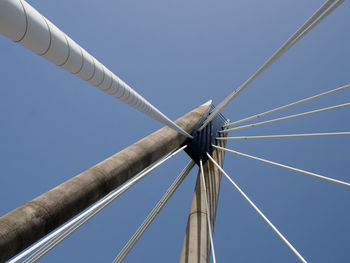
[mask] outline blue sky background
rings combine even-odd
[[[171,118],[175,119],[211,98],[217,104],[250,76],[324,1],[317,0],[273,1],[181,1],[79,1],[34,1],[28,1],[43,14],[127,83]],[[0,51],[1,86],[0,91],[0,157],[1,173],[0,196],[0,214],[4,214],[34,198],[160,128],[160,124],[2,36],[0,36]],[[224,168],[309,262],[350,262],[350,188],[327,182],[227,153]],[[318,26],[243,92],[222,112],[233,121],[344,85],[349,84],[350,38],[350,3],[347,1]],[[45,257],[41,262],[111,262],[188,161],[186,154],[182,153],[157,169]],[[296,257],[238,193],[227,180],[223,178],[214,236],[217,262],[298,262]],[[228,144],[230,148],[349,182],[349,137],[325,137],[235,141]],[[177,262],[180,255],[197,169],[195,168],[124,262]],[[323,132],[350,131],[349,107],[311,116],[239,131],[236,135],[260,135]],[[263,120],[349,102],[350,89],[271,115]]]

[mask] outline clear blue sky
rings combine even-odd
[[[117,75],[171,118],[175,119],[211,98],[217,104],[251,75],[324,1],[320,0],[268,1],[157,1],[47,1],[31,0],[30,3],[49,19],[108,67]],[[0,155],[1,173],[0,196],[0,214],[4,214],[45,192],[161,127],[158,123],[0,35],[0,61],[1,77],[0,100]],[[322,181],[242,157],[226,154],[224,168],[309,262],[350,262],[350,188]],[[350,3],[348,0],[235,99],[223,112],[228,119],[235,120],[298,100],[328,90],[349,84],[350,38]],[[188,156],[181,154],[160,167],[45,257],[42,262],[110,262],[116,255],[188,161]],[[227,181],[223,178],[214,236],[218,262],[298,262],[296,257]],[[277,139],[230,142],[227,147],[346,181],[350,182],[349,161],[349,137],[326,137],[328,138]],[[194,170],[135,247],[125,262],[177,262],[180,253],[197,170]],[[250,135],[350,131],[349,115],[350,109],[346,108],[312,116],[239,131],[237,135]],[[349,90],[272,115],[268,119],[348,102],[350,94]]]

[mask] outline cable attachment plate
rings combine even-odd
[[[208,159],[206,154],[207,152],[211,155],[214,149],[211,145],[213,144],[216,145],[218,144],[216,138],[218,137],[222,137],[224,133],[219,133],[219,131],[223,130],[223,127],[227,120],[221,113],[214,117],[214,119],[210,122],[209,122],[207,126],[199,132],[198,130],[207,118],[210,112],[215,108],[213,103],[207,113],[203,117],[202,119],[191,134],[193,137],[193,139],[187,139],[184,144],[187,145],[185,151],[198,166],[201,159],[204,164]]]

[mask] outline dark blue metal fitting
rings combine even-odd
[[[200,122],[191,134],[193,137],[193,139],[187,139],[184,144],[187,145],[185,152],[195,161],[198,166],[201,159],[204,164],[208,159],[207,152],[211,155],[214,149],[211,144],[217,145],[217,141],[216,138],[222,136],[222,133],[219,133],[219,131],[223,130],[223,127],[226,121],[226,119],[222,114],[218,114],[206,127],[199,132],[198,130],[206,119],[214,107],[212,103],[209,111],[205,114]]]

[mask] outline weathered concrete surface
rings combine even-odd
[[[1,217],[0,218],[0,263],[12,257],[44,236],[95,202],[151,164],[159,159],[184,142],[186,137],[167,127],[164,127],[116,154],[110,157],[93,167],[67,181],[18,208]],[[209,108],[210,105],[205,104],[179,118],[176,123],[190,134]]]
[[[209,262],[210,256],[210,241],[207,224],[207,215],[204,192],[199,170],[191,206],[187,224],[185,236],[179,262],[182,263],[205,263]],[[221,177],[221,173],[209,159],[207,162],[203,164],[203,168],[208,198],[208,206],[209,206],[211,226],[213,231],[215,222],[217,205],[219,196]],[[223,151],[214,150],[212,156],[218,163],[221,167],[223,165],[224,155]],[[219,141],[219,145],[223,147],[226,145],[226,141]]]

